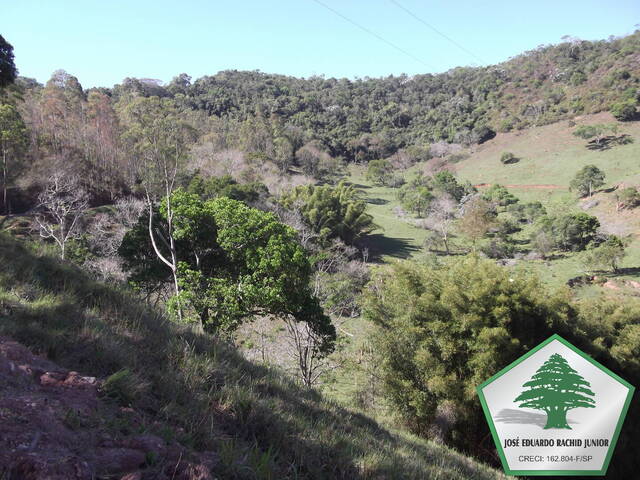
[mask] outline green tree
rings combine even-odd
[[[594,269],[609,269],[614,272],[617,272],[620,263],[626,254],[625,245],[622,239],[614,235],[611,235],[602,243],[596,247],[585,252],[584,262],[588,268]]]
[[[499,184],[493,184],[488,190],[484,192],[482,198],[498,206],[505,207],[519,202],[519,199],[507,190],[507,188]]]
[[[298,209],[308,226],[319,235],[321,243],[325,243],[333,238],[339,238],[347,244],[354,244],[363,236],[378,228],[373,222],[373,217],[366,213],[366,203],[360,199],[357,190],[352,186],[342,182],[334,187],[328,185],[320,186],[307,185],[297,187],[287,194],[283,195],[280,200],[282,205],[288,209]]]
[[[573,135],[583,139],[588,140],[595,138],[596,145],[600,145],[600,142],[604,139],[606,132],[617,133],[617,124],[595,124],[593,125],[583,125],[579,126],[574,130]]]
[[[268,189],[264,184],[257,182],[246,183],[244,184],[239,183],[229,175],[205,178],[200,175],[195,175],[189,183],[187,191],[198,195],[204,200],[213,198],[223,196],[249,204],[255,203],[262,197],[268,196]]]
[[[571,429],[565,416],[569,410],[577,408],[595,408],[595,401],[590,396],[596,395],[589,389],[590,384],[572,368],[560,354],[553,354],[537,371],[530,380],[522,386],[529,387],[513,401],[520,402],[519,408],[529,408],[546,411],[547,417],[547,422],[544,429]]]
[[[13,105],[5,104],[0,104],[0,148],[2,156],[2,176],[3,204],[5,212],[9,213],[9,206],[7,198],[7,189],[8,185],[19,172],[21,164],[20,160],[27,146],[28,140],[27,129],[18,111]]]
[[[579,171],[570,183],[570,187],[578,192],[580,197],[588,196],[591,197],[594,189],[597,189],[605,184],[605,173],[594,165],[587,165]]]
[[[544,232],[553,239],[554,245],[563,250],[584,250],[587,246],[595,237],[600,226],[599,220],[595,217],[582,212],[577,213],[572,213],[556,216],[545,216],[540,218],[538,222],[539,227],[534,235],[535,237],[539,232]]]
[[[371,160],[368,165],[366,175],[366,179],[377,185],[388,185],[392,179],[394,169],[389,161],[382,159]]]
[[[431,204],[435,197],[427,186],[423,185],[415,185],[410,183],[398,190],[397,197],[404,209],[413,213],[419,217],[424,217],[428,211]]]
[[[198,196],[178,189],[171,196],[174,228],[172,232],[178,259],[177,275],[180,290],[171,303],[178,301],[186,319],[194,319],[206,330],[216,332],[232,332],[246,319],[256,315],[289,316],[298,321],[306,322],[323,341],[317,344],[319,353],[327,353],[333,348],[335,329],[310,291],[310,278],[312,270],[308,255],[298,243],[294,229],[279,222],[273,214],[249,207],[238,201],[223,197],[202,201]],[[159,259],[154,254],[150,238],[146,235],[147,219],[141,218],[137,225],[125,235],[119,251],[132,280],[140,285],[171,281],[170,271],[162,268]],[[167,204],[163,202],[157,214],[159,226],[168,222]],[[164,255],[169,248],[167,244],[160,247]]]
[[[471,240],[473,247],[474,252],[478,241],[486,235],[496,222],[496,213],[491,204],[484,199],[476,196],[464,204],[462,208],[462,216],[458,223],[458,229]]]
[[[7,86],[14,82],[17,76],[17,71],[14,62],[13,46],[7,42],[1,34],[0,36],[0,88]]]
[[[436,192],[440,194],[447,194],[457,201],[460,202],[463,197],[467,194],[473,193],[475,190],[472,186],[460,184],[452,173],[446,170],[442,170],[434,175],[428,181],[427,185],[431,187]]]

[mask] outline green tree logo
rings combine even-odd
[[[531,408],[545,411],[547,415],[547,422],[544,428],[571,429],[567,422],[566,415],[568,410],[581,407],[588,408],[595,408],[595,401],[587,396],[596,395],[589,389],[590,384],[570,366],[560,354],[553,354],[537,371],[530,380],[522,386],[530,388],[520,394],[514,401],[522,402],[518,408]]]

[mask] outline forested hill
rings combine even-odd
[[[348,160],[366,160],[387,156],[408,145],[444,141],[451,143],[477,143],[490,138],[494,131],[505,131],[550,123],[573,115],[599,112],[623,101],[637,101],[640,87],[640,31],[626,37],[592,42],[573,39],[557,45],[540,47],[497,65],[477,68],[460,67],[438,75],[395,76],[352,80],[316,77],[306,79],[249,71],[225,71],[193,81],[184,73],[165,86],[145,80],[127,78],[122,84],[104,91],[116,101],[129,95],[173,97],[185,107],[206,112],[211,115],[226,116],[242,121],[255,116],[276,117],[284,123],[311,133],[327,147],[334,156],[339,155]]]

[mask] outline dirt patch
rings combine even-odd
[[[565,186],[549,184],[538,184],[522,185],[508,184],[503,186],[507,188],[518,189],[523,189],[527,190],[531,189],[550,190],[567,189],[567,187]],[[473,185],[477,188],[489,188],[494,184],[486,183],[481,184]]]
[[[174,442],[169,443],[157,436],[142,431],[150,419],[128,408],[124,408],[102,399],[99,393],[100,380],[64,369],[44,358],[33,354],[24,346],[5,337],[0,337],[0,452],[0,478],[11,480],[88,480],[97,478],[166,479],[212,479],[211,471],[215,465],[215,455],[211,452],[198,456]]]

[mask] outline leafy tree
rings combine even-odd
[[[225,175],[220,177],[211,177],[205,178],[199,175],[195,175],[188,184],[187,191],[198,195],[204,200],[223,196],[249,204],[257,202],[260,198],[268,196],[268,188],[263,184],[258,182],[254,182],[243,184],[239,183],[229,175]]]
[[[584,262],[588,268],[594,269],[609,269],[614,272],[617,272],[620,263],[626,254],[625,245],[622,239],[614,235],[611,235],[602,243],[596,247],[587,251],[584,258]]]
[[[547,216],[540,218],[536,235],[544,231],[549,237],[553,239],[554,245],[563,250],[583,250],[591,241],[595,239],[600,224],[597,218],[580,211],[579,213],[572,213],[556,216]]]
[[[281,197],[281,204],[288,209],[299,209],[306,223],[319,235],[321,243],[325,243],[333,238],[339,238],[348,245],[356,243],[359,239],[377,228],[373,221],[373,217],[366,213],[366,203],[360,199],[357,190],[351,185],[342,182],[334,187],[328,185],[320,186],[299,186]]]
[[[519,408],[529,408],[546,411],[547,417],[547,422],[544,429],[572,429],[567,422],[566,415],[569,410],[577,408],[595,408],[595,401],[588,396],[595,396],[594,392],[589,389],[590,385],[577,371],[573,369],[561,355],[553,354],[537,371],[530,380],[522,386],[529,387],[513,401],[520,402]]]
[[[619,102],[615,103],[611,106],[610,111],[615,118],[620,121],[625,121],[634,120],[636,113],[636,99],[629,99]]]
[[[289,316],[300,322],[305,322],[324,340],[317,345],[319,352],[326,353],[332,349],[336,331],[310,290],[311,265],[307,254],[298,243],[293,229],[279,222],[273,214],[249,207],[238,201],[223,197],[203,201],[198,196],[179,189],[172,194],[171,200],[174,218],[173,233],[178,259],[179,302],[186,319],[195,318],[206,331],[234,331],[242,321],[255,315]],[[150,238],[146,235],[147,219],[141,218],[137,225],[125,235],[119,251],[133,280],[140,283],[170,281],[170,272],[161,268],[159,259],[154,256]],[[166,223],[168,212],[164,201],[157,215]],[[170,248],[163,244],[163,254]]]
[[[426,185],[415,185],[413,182],[402,187],[397,194],[398,199],[406,210],[411,212],[420,217],[425,216],[434,198],[434,196]]]
[[[7,42],[1,34],[0,36],[0,88],[5,87],[13,83],[17,76],[17,70],[14,63],[13,46]]]
[[[379,159],[377,160],[371,160],[368,165],[366,175],[366,179],[377,185],[383,185],[387,186],[392,181],[394,170],[389,160]]]
[[[491,204],[482,198],[477,196],[468,200],[462,207],[462,216],[458,224],[458,229],[472,241],[474,251],[478,241],[486,235],[495,224],[496,218],[496,213]]]
[[[492,261],[469,256],[445,265],[418,265],[408,262],[398,263],[376,271],[364,297],[364,313],[377,327],[372,341],[385,396],[412,429],[419,433],[432,435],[441,429],[445,441],[467,451],[478,452],[477,447],[481,439],[488,434],[476,396],[475,386],[555,332],[569,335],[574,321],[575,313],[562,296],[549,294],[537,279],[499,267]],[[442,410],[446,405],[448,414]]]
[[[540,202],[531,202],[527,203],[517,203],[508,205],[506,210],[519,222],[533,223],[538,218],[546,214],[546,210]]]
[[[593,125],[582,125],[578,127],[574,130],[573,135],[583,139],[588,140],[594,138],[596,145],[600,145],[600,142],[604,139],[606,132],[617,133],[617,124],[595,124]]]
[[[597,189],[605,184],[605,173],[594,165],[587,165],[579,171],[570,183],[570,187],[578,192],[580,197],[588,196],[591,197],[594,189]]]
[[[447,194],[457,201],[460,202],[465,195],[472,193],[476,190],[468,185],[461,185],[453,174],[447,170],[443,170],[433,175],[427,184],[436,192],[442,194]]]
[[[3,205],[6,213],[10,212],[7,197],[7,187],[11,180],[16,177],[20,169],[20,161],[22,155],[26,149],[28,140],[27,129],[18,111],[13,105],[5,104],[0,104],[0,148],[2,156],[2,173]]]
[[[494,184],[483,194],[482,198],[498,206],[505,207],[519,202],[519,199],[507,190],[507,188],[499,184]]]

